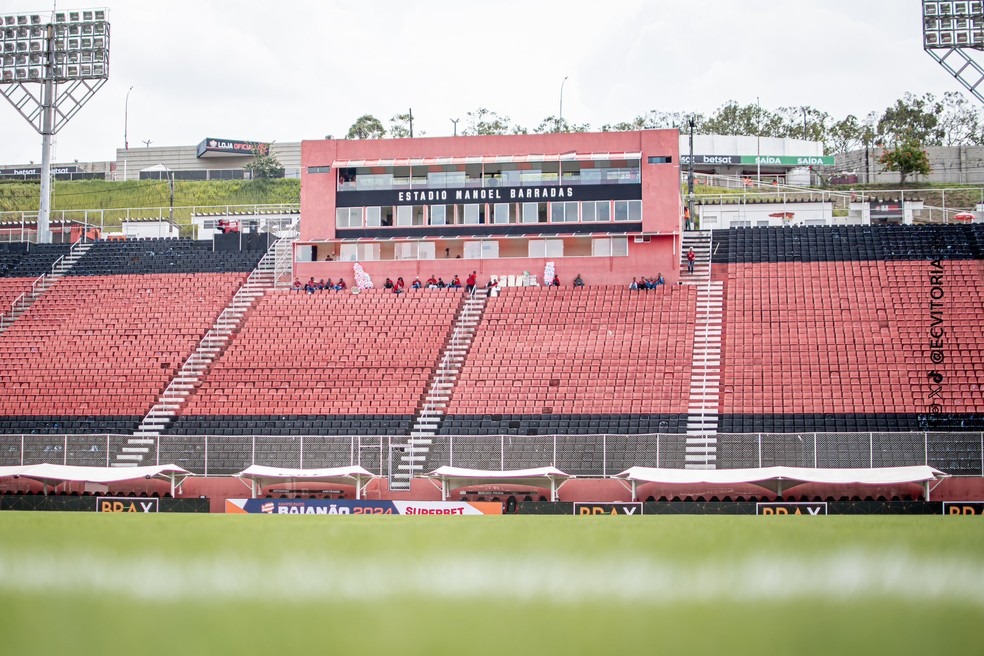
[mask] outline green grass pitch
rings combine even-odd
[[[542,517],[383,517],[138,515],[0,512],[0,641],[6,654],[342,654],[755,654],[984,654],[984,522],[970,517]]]

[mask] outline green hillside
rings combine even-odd
[[[55,181],[51,206],[53,211],[90,209],[105,210],[132,208],[153,208],[154,212],[137,213],[138,217],[156,215],[156,208],[168,208],[170,203],[168,182],[164,181],[141,180],[120,182],[99,180],[81,181]],[[174,199],[175,219],[187,220],[191,213],[191,207],[264,204],[299,204],[300,184],[299,179],[275,179],[277,180],[176,181]],[[38,182],[5,182],[0,185],[0,212],[36,212],[39,206],[40,190]],[[123,213],[108,211],[106,219],[117,218]]]

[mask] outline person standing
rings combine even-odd
[[[689,274],[693,274],[694,270],[696,255],[692,247],[688,249],[687,258],[687,265]]]

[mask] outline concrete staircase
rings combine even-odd
[[[695,284],[710,281],[711,249],[711,243],[712,235],[711,231],[688,231],[683,234],[680,262],[680,279],[683,284]],[[687,254],[692,247],[696,256],[695,261],[694,274],[688,273]]]
[[[696,317],[685,451],[685,469],[712,469],[716,467],[716,460],[721,361],[721,348],[723,309],[723,283],[719,281],[709,281],[698,286]]]
[[[213,362],[223,353],[247,312],[266,291],[274,288],[276,257],[285,239],[280,239],[272,245],[203,338],[193,353],[188,357],[134,433],[116,456],[113,467],[130,467],[145,464],[144,459],[152,455],[161,434],[171,422],[187,399],[199,385]]]
[[[408,440],[395,470],[391,473],[389,485],[391,490],[409,490],[411,478],[422,472],[425,461],[444,416],[460,371],[474,338],[475,331],[484,311],[488,298],[488,289],[478,287],[472,295],[468,295],[459,311],[451,334],[441,354],[428,389],[419,405]]]
[[[299,219],[293,222],[274,245],[274,286],[280,288],[288,288],[292,286],[293,278],[293,243],[299,235],[298,226]]]
[[[22,294],[15,299],[6,313],[0,316],[0,334],[4,331],[36,301],[43,293],[49,289],[72,268],[77,261],[91,248],[92,243],[79,241],[74,244],[68,254],[58,258],[53,265],[50,272],[43,274],[33,281],[31,290]]]

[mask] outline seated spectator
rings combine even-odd
[[[391,278],[387,277],[384,284],[384,288],[387,289],[391,289],[394,287],[394,283]]]
[[[314,293],[316,287],[316,283],[313,277],[311,277],[305,286],[305,291],[308,293]]]
[[[394,294],[401,294],[405,291],[404,290],[402,286],[398,284],[395,284],[392,289]]]
[[[434,289],[438,288],[438,279],[433,275],[427,279],[427,287],[430,289]]]
[[[555,274],[552,281],[551,280],[550,286],[559,287],[560,283],[559,276]]]
[[[573,282],[573,286],[576,287],[582,287],[584,286],[584,282],[580,274],[579,275],[578,273]]]
[[[459,289],[461,288],[461,282],[458,276],[456,275],[455,275],[452,280],[452,281],[449,286],[450,288]]]
[[[321,291],[325,290],[325,281],[322,277],[322,279],[320,279],[316,285],[316,290]]]
[[[654,280],[647,278],[643,278],[644,282],[644,288],[645,290],[649,290],[654,289],[655,285]]]
[[[293,285],[293,289],[296,291],[300,291],[303,287],[303,286],[299,278],[295,278]]]
[[[665,284],[665,280],[662,274],[663,273],[659,273],[654,283],[654,288]]]
[[[477,279],[476,271],[472,271],[466,279],[466,287],[465,285],[466,292],[471,293],[474,291],[476,285]]]
[[[344,291],[346,288],[346,284],[343,278],[340,277],[337,282],[334,288],[335,288],[336,291]]]
[[[419,279],[419,277],[415,277],[415,278],[411,284],[412,289],[420,289],[422,285]]]
[[[448,287],[448,285],[444,282],[442,277],[438,277],[436,285],[436,288],[440,289],[444,289]]]
[[[635,278],[634,276],[629,286],[630,291],[631,290],[637,290],[640,288],[639,287],[636,276]]]
[[[403,278],[402,277],[398,277],[396,282],[395,287],[403,291],[405,290],[405,282]]]
[[[330,277],[325,280],[324,285],[324,289],[330,291],[334,289],[334,285],[332,280]]]

